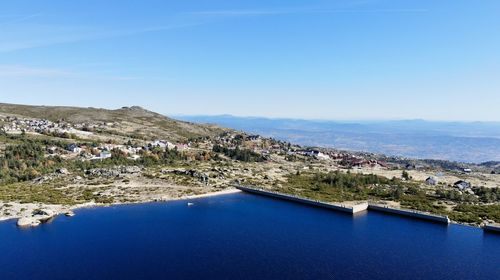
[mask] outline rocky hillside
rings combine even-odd
[[[105,127],[99,131],[112,134],[132,136],[136,138],[153,139],[164,138],[176,141],[184,140],[191,137],[210,136],[217,135],[226,130],[214,125],[203,125],[182,121],[175,120],[162,115],[137,106],[131,107],[125,107],[115,110],[96,108],[63,107],[53,106],[33,106],[27,105],[5,104],[0,103],[0,114],[19,117],[45,119],[54,122],[62,121],[73,124],[82,124],[91,127],[95,127],[95,124],[101,124],[100,127]]]
[[[473,166],[444,161],[415,160],[364,153],[355,153],[323,148],[303,147],[287,142],[212,126],[179,121],[136,107],[110,110],[91,108],[29,106],[0,104],[0,220],[19,217],[19,226],[34,226],[58,213],[72,214],[69,209],[92,205],[157,201],[161,201],[225,190],[237,183],[259,187],[327,202],[373,201],[377,203],[449,216],[454,221],[475,225],[481,225],[500,222],[500,177],[490,169],[498,165],[494,162]]]

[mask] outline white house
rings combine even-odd
[[[454,187],[460,189],[458,190],[462,190],[469,189],[471,186],[472,185],[468,182],[461,180],[459,181],[457,181],[454,185]]]
[[[317,150],[308,150],[307,152],[306,150],[304,154],[307,156],[314,157],[318,159],[324,159],[322,160],[330,159],[329,155],[323,153]]]
[[[112,156],[111,152],[107,151],[102,151],[99,156],[102,159],[111,158]]]
[[[82,152],[82,148],[80,147],[76,144],[70,144],[69,146],[68,144],[67,150],[73,153],[80,153]]]
[[[426,184],[431,185],[437,185],[438,181],[436,178],[431,176],[432,177],[428,177],[426,180]]]

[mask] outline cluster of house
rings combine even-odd
[[[149,150],[153,148],[185,150],[189,148],[189,144],[176,144],[163,140],[157,140],[152,142],[151,142],[144,146],[123,145],[113,144],[104,144],[97,147],[93,147],[75,143],[69,144],[63,149],[53,146],[47,148],[47,152],[51,155],[57,155],[69,157],[78,157],[83,160],[101,160],[113,157],[112,156],[112,151],[118,151],[127,156],[129,159],[136,160],[141,158],[141,152]]]
[[[151,147],[156,147],[164,149],[176,149],[180,151],[189,149],[191,144],[189,143],[179,143],[175,144],[165,140],[156,140],[150,143],[144,148],[147,149]]]
[[[259,135],[244,135],[235,133],[231,133],[227,132],[214,138],[214,141],[207,140],[206,145],[220,145],[225,146],[231,148],[241,147],[241,143],[245,143],[244,147],[262,155],[266,156],[271,154],[286,153],[290,151],[290,149],[287,142],[277,140],[264,138]]]
[[[352,168],[389,168],[388,164],[382,161],[372,159],[354,158],[349,158],[340,162]]]
[[[44,119],[39,119],[21,118],[10,116],[0,117],[0,122],[3,123],[1,128],[5,133],[12,134],[19,134],[23,132],[29,132],[42,134],[57,133],[82,134],[88,135],[90,133],[79,130],[81,129],[80,125],[75,125],[62,121],[58,122],[54,122]]]
[[[128,155],[132,159],[137,159],[141,157],[138,154],[141,148],[136,148],[131,146],[119,145],[111,145],[113,144],[98,146],[100,147],[92,147],[75,143],[71,143],[66,146],[65,149],[61,149],[55,146],[47,147],[47,152],[51,155],[57,155],[65,157],[73,157],[77,156],[83,160],[100,160],[104,159],[111,158],[112,154],[111,152],[115,149],[117,149]]]
[[[326,153],[324,153],[318,150],[312,149],[309,149],[305,150],[301,150],[293,152],[291,153],[301,155],[314,158],[320,160],[326,160],[330,159],[330,156]]]
[[[462,180],[456,181],[453,185],[454,188],[460,191],[472,194],[474,194],[474,192],[472,190],[472,184],[469,182]],[[435,176],[431,176],[427,178],[425,182],[429,185],[437,185],[439,182],[438,178],[434,177]]]
[[[33,119],[21,118],[8,116],[0,119],[1,123],[5,123],[2,128],[6,133],[20,133],[24,131],[27,132],[36,132],[40,133],[46,131],[52,130],[58,128],[67,128],[65,124],[61,124],[42,119]]]
[[[264,138],[259,135],[243,135],[241,134],[227,132],[215,137],[214,141],[218,144],[238,145],[245,141],[254,142],[259,142],[264,139]]]
[[[252,147],[253,151],[261,154],[265,156],[272,154],[282,154],[303,156],[313,158],[319,160],[330,160],[338,162],[340,165],[351,168],[389,168],[387,163],[379,160],[369,159],[364,156],[358,156],[351,153],[343,152],[338,152],[326,149],[305,149],[295,145],[292,145],[286,142],[263,138],[258,135],[248,135],[244,136],[236,134],[227,133],[215,138],[215,144],[222,145],[232,148],[234,148],[244,142],[248,146]]]
[[[263,138],[259,135],[248,135],[247,137],[246,135],[246,140],[249,141],[258,141],[262,139]]]
[[[365,157],[347,153],[332,153],[331,158],[337,161],[339,165],[350,168],[390,168],[389,164],[385,162],[380,160],[367,158]]]

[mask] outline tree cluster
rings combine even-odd
[[[261,155],[257,153],[247,149],[241,149],[237,147],[233,149],[229,148],[219,145],[214,145],[213,148],[213,152],[223,154],[231,159],[246,162],[261,162],[265,160],[265,158]]]

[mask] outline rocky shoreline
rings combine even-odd
[[[83,208],[94,207],[104,207],[112,205],[116,205],[135,204],[152,202],[186,200],[222,195],[237,193],[242,191],[235,189],[228,189],[220,191],[212,192],[197,195],[183,196],[177,198],[171,197],[167,198],[165,197],[148,201],[139,201],[135,203],[123,203],[99,204],[92,202],[71,206],[55,205],[33,204],[35,203],[25,204],[10,203],[15,208],[23,207],[25,213],[27,212],[32,214],[27,215],[25,214],[21,216],[5,216],[0,214],[0,222],[15,219],[17,219],[17,227],[24,228],[36,227],[60,215],[64,215],[68,217],[72,217],[75,215],[74,210]]]

